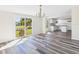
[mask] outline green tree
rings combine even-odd
[[[31,18],[26,18],[26,26],[31,26],[32,20]],[[20,22],[23,27],[24,25],[24,18],[22,17]]]
[[[31,18],[26,18],[26,26],[31,26],[32,20]]]
[[[21,21],[21,25],[24,26],[24,18],[22,16],[20,23]]]

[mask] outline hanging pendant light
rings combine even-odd
[[[45,15],[45,13],[43,13],[42,5],[39,5],[39,10],[37,14],[35,15],[38,16],[40,18],[44,17]]]

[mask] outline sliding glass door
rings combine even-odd
[[[17,16],[16,21],[16,37],[19,37],[28,36],[32,34],[32,19],[28,17],[25,17]]]
[[[25,33],[26,31],[25,35],[28,35],[32,34],[32,20],[33,19],[29,18],[24,19],[26,20],[26,28],[25,26],[26,30]]]

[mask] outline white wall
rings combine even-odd
[[[11,13],[7,12],[4,12],[0,11],[0,43],[6,41],[12,40],[15,39],[15,15]]]
[[[32,19],[32,34],[35,35],[43,32],[42,25],[42,21],[39,17],[31,16],[20,14],[12,13],[10,12],[0,11],[0,43],[3,42],[11,40],[16,39],[16,26],[15,28],[16,24],[16,17],[19,16],[25,16],[33,18]]]
[[[47,22],[46,24],[47,18],[45,17],[43,18],[42,19],[42,26],[41,24],[42,28],[42,32],[45,33],[47,32],[47,27],[46,29]]]
[[[74,7],[72,10],[72,39],[76,39],[79,40],[79,7]]]
[[[42,19],[41,19],[38,17],[33,17],[32,20],[32,35],[35,35],[43,32],[42,25]]]

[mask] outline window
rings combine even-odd
[[[32,34],[32,19],[28,17],[23,17],[17,16],[16,21],[16,37],[18,37],[27,36]]]

